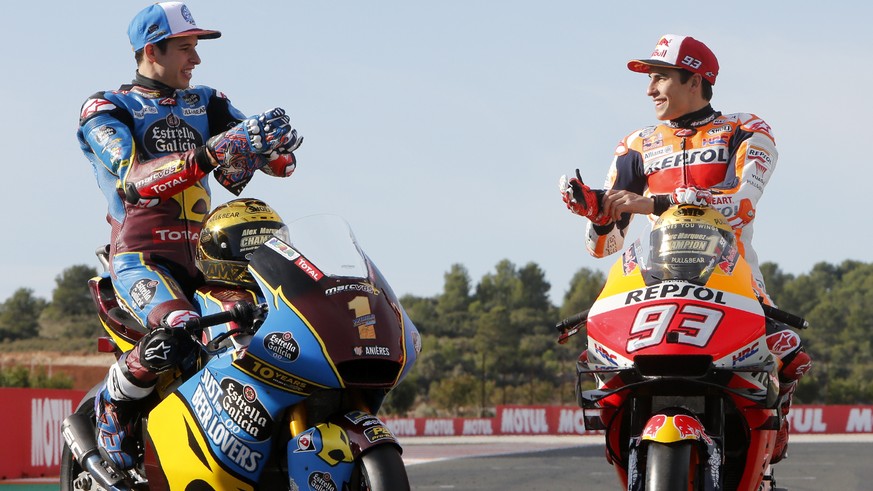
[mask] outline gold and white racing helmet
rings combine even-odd
[[[736,238],[732,228],[721,213],[711,208],[686,205],[672,207],[659,217],[653,225],[650,239],[651,252],[649,273],[657,280],[683,280],[704,283],[722,256],[732,250],[736,245]]]
[[[205,218],[203,227],[197,246],[195,259],[197,267],[203,274],[207,283],[254,288],[258,287],[247,268],[250,255],[262,244],[271,238],[273,234],[284,226],[281,217],[267,203],[256,199],[244,198],[231,201],[219,206]]]

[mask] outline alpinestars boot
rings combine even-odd
[[[99,451],[105,460],[113,463],[118,470],[126,470],[134,467],[139,451],[138,440],[134,432],[134,426],[139,417],[141,402],[154,390],[154,381],[147,382],[145,387],[134,383],[135,378],[127,365],[127,359],[131,353],[127,353],[111,366],[104,386],[99,390],[95,399],[97,438]]]
[[[130,407],[132,401],[124,401],[128,404],[112,401],[105,384],[98,393],[95,399],[97,438],[99,450],[103,459],[113,463],[118,470],[130,469],[135,465],[138,452],[138,445],[133,432],[134,415],[137,411]]]

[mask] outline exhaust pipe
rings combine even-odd
[[[65,418],[62,424],[62,433],[65,441],[77,462],[89,473],[99,485],[109,490],[126,491],[132,489],[121,474],[111,464],[103,460],[99,452],[93,425],[86,414],[75,413]]]

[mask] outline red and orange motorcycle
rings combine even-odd
[[[722,215],[712,208],[681,205],[669,208],[654,224],[646,242],[638,239],[611,268],[604,289],[590,309],[558,323],[561,343],[587,327],[588,346],[577,362],[577,397],[588,430],[605,430],[607,456],[627,490],[753,490],[776,489],[770,462],[780,422],[777,360],[767,347],[765,328],[767,322],[779,322],[801,329],[807,323],[801,318],[761,303],[752,288],[752,271],[739,252],[733,231]],[[585,390],[582,384],[593,375],[596,388]]]

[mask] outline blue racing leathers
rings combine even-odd
[[[111,227],[110,268],[116,293],[124,308],[136,316],[145,326],[156,327],[169,312],[194,309],[187,299],[199,276],[194,261],[195,246],[201,230],[201,221],[211,208],[208,175],[217,165],[204,145],[208,138],[229,129],[246,117],[219,92],[206,86],[195,86],[179,91],[138,74],[134,81],[115,90],[95,93],[82,106],[77,136],[83,151],[90,161],[99,186],[108,201],[107,220]]]

